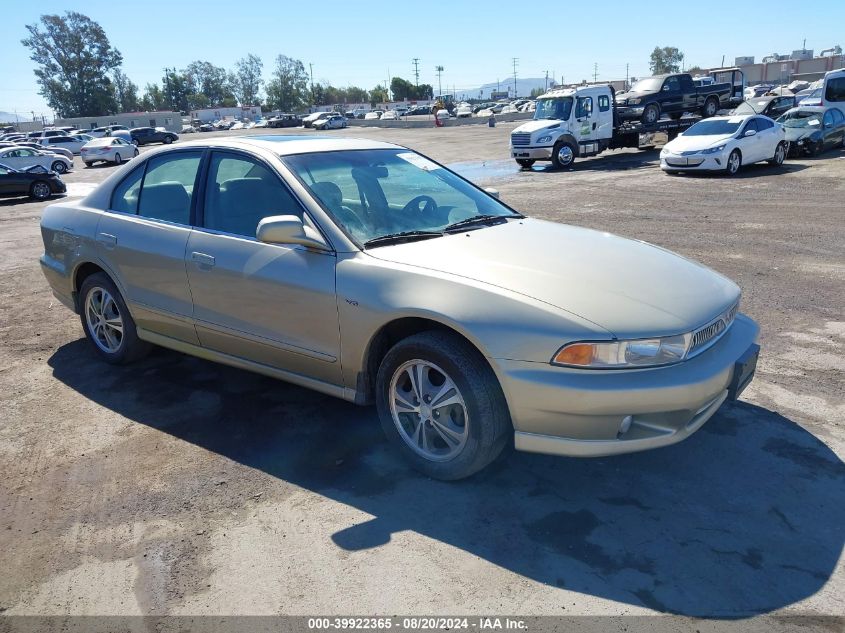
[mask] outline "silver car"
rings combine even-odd
[[[193,142],[149,152],[117,170],[84,200],[47,206],[41,224],[45,251],[40,263],[56,297],[81,316],[82,327],[97,353],[108,363],[125,363],[142,357],[151,343],[288,381],[359,404],[375,403],[385,433],[414,466],[434,478],[459,479],[484,468],[513,440],[518,450],[574,456],[599,456],[651,449],[680,441],[699,429],[728,398],[736,398],[753,376],[758,350],[758,325],[739,312],[740,290],[734,283],[710,269],[652,245],[586,229],[528,218],[435,162],[404,147],[372,141],[300,136],[254,136]]]

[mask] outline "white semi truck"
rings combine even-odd
[[[592,156],[609,149],[641,146],[642,138],[658,132],[665,132],[670,139],[700,120],[700,116],[682,116],[676,119],[659,120],[649,124],[638,121],[623,122],[617,113],[614,88],[609,85],[591,85],[579,87],[553,90],[538,97],[533,120],[518,127],[512,132],[510,139],[510,150],[512,156],[520,166],[528,168],[537,161],[551,161],[556,168],[565,169],[572,167],[578,157]]]

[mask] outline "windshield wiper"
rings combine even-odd
[[[490,225],[499,221],[506,221],[509,219],[515,219],[524,218],[525,216],[518,214],[514,214],[505,216],[489,214],[483,214],[481,215],[473,216],[453,223],[448,225],[444,228],[444,231],[451,231],[457,229],[462,229],[466,227],[478,224],[479,225]]]
[[[378,246],[401,243],[432,238],[441,237],[445,233],[438,231],[427,231],[413,230],[388,234],[373,238],[363,243],[363,247],[368,248]]]

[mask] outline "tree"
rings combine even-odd
[[[356,86],[350,86],[346,88],[347,98],[347,102],[352,103],[365,103],[369,101],[369,94],[366,90]]]
[[[372,106],[376,106],[377,104],[387,102],[389,98],[387,91],[380,83],[370,91],[370,102]]]
[[[702,73],[705,72],[704,69],[699,66],[695,65],[687,69],[688,73],[694,76]]]
[[[394,100],[399,101],[406,99],[412,100],[423,99],[430,99],[433,93],[433,89],[430,85],[426,84],[415,85],[409,81],[398,77],[394,77],[391,82],[391,90]]]
[[[262,77],[263,63],[260,57],[249,53],[246,58],[239,59],[235,65],[235,71],[230,77],[230,82],[234,95],[242,106],[254,105],[259,102],[260,97],[259,95],[263,81]]]
[[[649,64],[651,71],[654,75],[679,72],[684,55],[677,47],[655,47],[650,56],[650,60]]]
[[[113,72],[112,83],[114,87],[114,94],[118,112],[133,112],[138,111],[139,107],[138,90],[137,86],[118,68]]]
[[[215,66],[209,62],[197,60],[188,65],[182,72],[186,80],[189,95],[205,95],[205,99],[193,100],[189,98],[188,103],[190,109],[201,107],[198,102],[202,102],[207,105],[230,107],[238,104],[233,92],[232,87],[229,82],[229,75],[224,68]]]
[[[301,61],[282,55],[278,55],[275,61],[275,65],[271,78],[266,88],[268,105],[272,110],[291,111],[301,109],[309,101],[308,76]]]
[[[140,107],[145,111],[153,111],[160,110],[165,108],[165,97],[163,92],[157,84],[148,84],[145,87],[145,92],[140,102]]]
[[[89,116],[99,116],[114,112],[116,108],[114,89],[108,74],[121,66],[122,57],[119,51],[112,47],[104,31],[100,25],[81,13],[69,11],[63,15],[42,15],[39,23],[25,26],[31,36],[22,40],[22,44],[31,50],[30,57],[39,67],[34,71],[41,88],[40,93],[60,117]]]
[[[191,109],[197,107],[193,99],[192,87],[188,78],[185,73],[179,73],[174,69],[165,69],[165,74],[162,80],[162,90],[164,101],[164,106],[171,110],[179,112],[187,112]]]

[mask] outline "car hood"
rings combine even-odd
[[[428,240],[369,249],[366,253],[381,260],[453,275],[498,287],[538,300],[585,319],[621,338],[638,338],[687,332],[705,324],[735,302],[741,293],[735,283],[710,269],[654,245],[583,228],[529,218]]]
[[[800,128],[784,127],[785,133],[785,140],[789,142],[794,142],[812,136],[815,132],[819,132],[818,127],[810,127]]]
[[[692,151],[705,149],[722,144],[726,142],[733,137],[733,133],[724,135],[710,135],[688,136],[680,136],[666,144],[665,148],[674,153],[679,153],[685,151]]]
[[[561,126],[561,121],[549,119],[541,119],[537,120],[532,120],[519,126],[512,131],[515,133],[532,133],[539,130],[546,129],[556,129]]]

